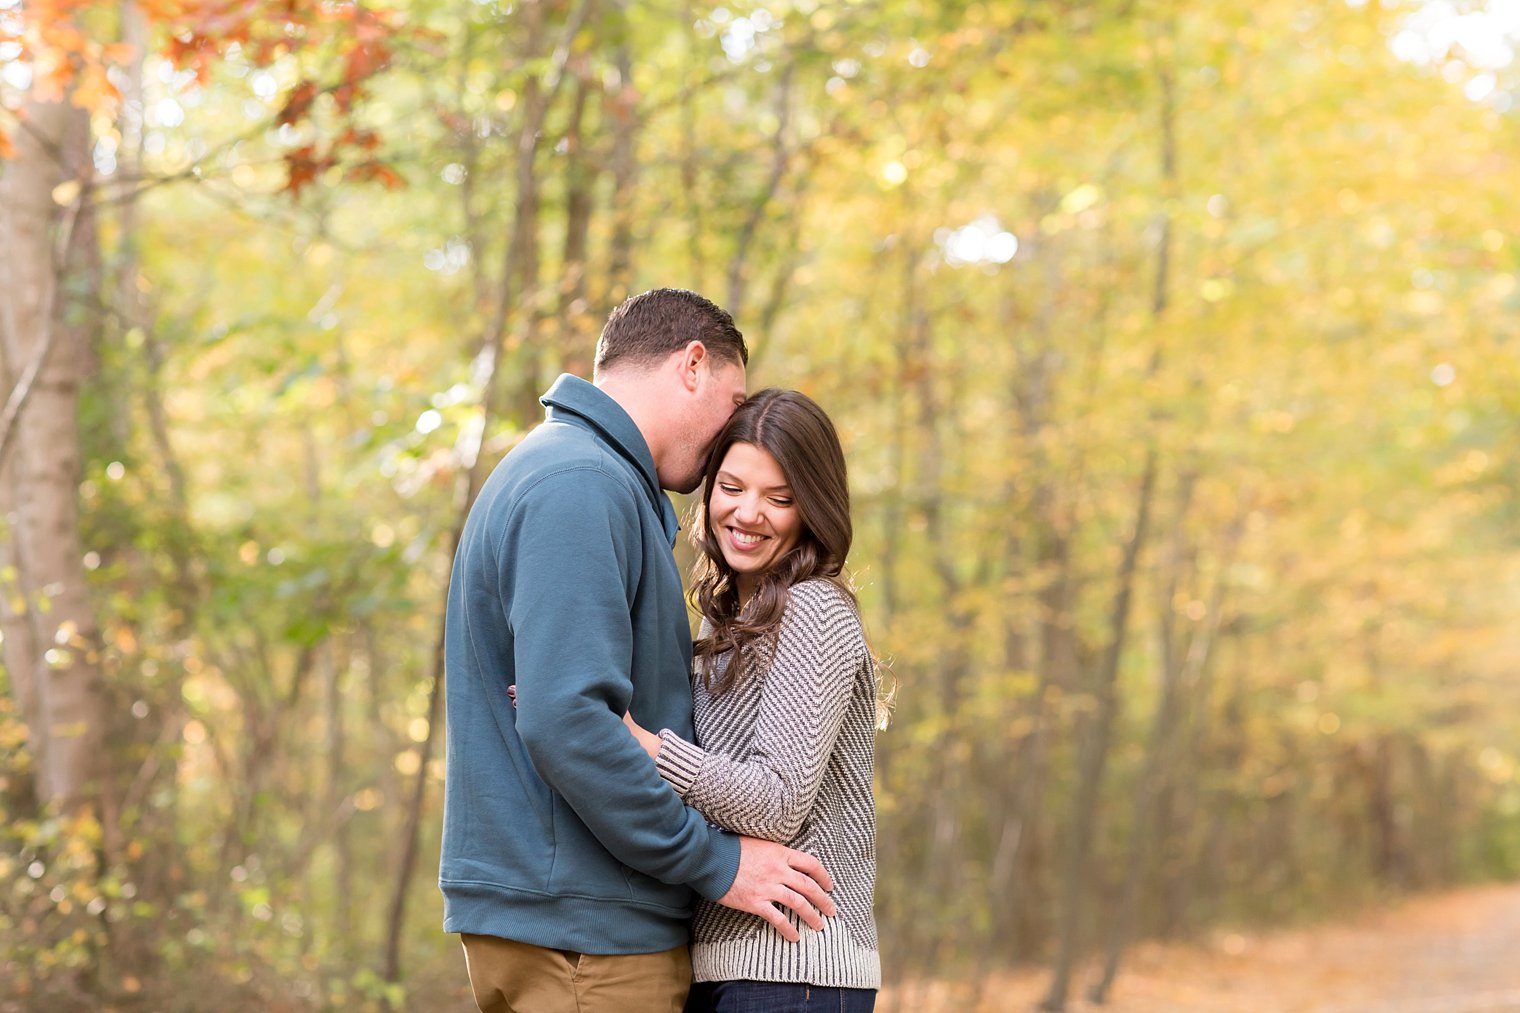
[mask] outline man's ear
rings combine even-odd
[[[687,344],[680,354],[680,374],[682,382],[690,393],[695,391],[700,381],[700,370],[704,367],[708,354],[704,344],[699,340],[693,340]]]

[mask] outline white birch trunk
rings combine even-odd
[[[15,132],[17,158],[0,168],[0,290],[5,293],[0,329],[9,398],[40,356],[45,356],[21,411],[0,478],[5,484],[0,503],[7,512],[5,555],[16,570],[15,594],[9,595],[4,622],[4,660],[27,722],[33,748],[38,801],[68,809],[96,806],[100,797],[106,706],[102,691],[98,628],[87,592],[78,528],[79,440],[77,413],[80,384],[90,362],[82,336],[65,323],[67,267],[85,263],[79,252],[88,249],[89,218],[77,216],[60,184],[88,178],[88,120],[84,111],[66,103],[27,105],[26,128]],[[60,271],[57,247],[61,237],[72,237],[69,263]]]

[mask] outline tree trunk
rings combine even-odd
[[[1123,952],[1129,941],[1144,876],[1155,847],[1157,801],[1162,793],[1162,784],[1169,774],[1184,683],[1184,663],[1176,626],[1174,601],[1177,595],[1185,551],[1183,534],[1191,504],[1193,476],[1182,478],[1177,513],[1172,522],[1172,535],[1163,568],[1168,577],[1160,592],[1161,689],[1148,736],[1146,751],[1133,799],[1129,848],[1120,900],[1116,912],[1109,925],[1103,971],[1088,993],[1093,1003],[1104,1004],[1116,976]]]
[[[697,97],[701,90],[688,80],[682,90],[680,109],[680,130],[681,144],[680,155],[681,193],[684,204],[688,264],[685,269],[694,287],[700,291],[706,288],[705,272],[710,259],[703,254],[703,241],[706,231],[702,217],[702,204],[698,189],[701,143],[697,135]],[[694,24],[701,15],[693,0],[685,0],[683,17],[686,24]],[[737,308],[731,302],[727,309],[738,320]]]
[[[1009,429],[1014,441],[1006,452],[1010,460],[1030,459],[1028,474],[1041,477],[1022,508],[1016,483],[1009,481],[1002,498],[1021,521],[1018,533],[1009,535],[1008,568],[1010,574],[1038,574],[1040,582],[1032,594],[1034,621],[1010,607],[1004,623],[1005,665],[1008,670],[1037,672],[1035,693],[1020,704],[1020,717],[1028,723],[1026,733],[1003,750],[1013,774],[1005,798],[1004,826],[992,864],[990,895],[998,899],[993,936],[978,976],[985,991],[994,954],[1011,966],[1022,959],[1031,932],[1030,917],[1036,906],[1027,904],[1027,855],[1040,821],[1051,734],[1050,702],[1055,690],[1069,688],[1080,665],[1071,616],[1076,578],[1070,536],[1058,509],[1059,495],[1050,477],[1054,469],[1039,435],[1049,423],[1060,365],[1053,344],[1056,293],[1063,288],[1056,255],[1043,256],[1039,248],[1048,241],[1038,236],[1030,239],[1035,262],[1046,264],[1046,283],[1040,287],[1039,307],[1025,326],[1009,311],[1005,324],[1009,333],[1029,335],[1013,344],[1009,409],[1017,424]]]
[[[775,102],[776,126],[772,142],[771,165],[764,187],[752,202],[738,235],[728,269],[727,279],[728,295],[727,310],[738,320],[749,285],[749,259],[754,239],[767,210],[775,198],[787,171],[790,158],[788,142],[792,87],[795,71],[795,62],[788,62],[781,74],[776,90]]]
[[[81,463],[77,414],[80,388],[90,363],[85,337],[72,318],[65,296],[68,273],[85,267],[94,233],[88,202],[88,116],[68,103],[28,104],[25,129],[16,133],[17,157],[0,174],[0,209],[4,240],[0,280],[7,308],[0,316],[6,371],[13,382],[6,405],[14,405],[12,459],[4,464],[11,515],[9,556],[16,567],[22,609],[6,626],[26,624],[31,635],[4,640],[5,661],[24,711],[34,754],[37,797],[42,803],[101,817],[101,762],[108,709],[103,691],[99,631],[85,581],[77,502]]]
[[[345,689],[343,682],[346,666],[338,664],[336,644],[330,644],[323,657],[326,722],[325,750],[328,761],[324,814],[333,848],[336,883],[334,889],[334,935],[345,966],[351,964],[357,951],[354,941],[352,871],[354,867],[350,833],[351,795],[346,791],[347,737],[344,716]],[[309,916],[303,922],[309,925],[315,920]]]
[[[174,576],[166,589],[172,617],[168,624],[170,638],[178,643],[192,637],[201,593],[193,562],[196,552],[187,479],[170,437],[170,423],[162,392],[162,373],[168,357],[165,343],[155,325],[153,309],[143,292],[138,236],[138,197],[141,192],[143,133],[143,60],[150,47],[147,22],[135,3],[128,0],[122,4],[122,38],[136,53],[124,70],[123,107],[119,120],[118,176],[129,184],[117,204],[118,244],[114,306],[123,333],[135,328],[142,335],[147,371],[142,393],[150,437],[164,483],[158,500],[167,516],[160,521]],[[118,723],[123,744],[130,742],[134,753],[143,756],[122,799],[122,832],[143,843],[140,857],[132,863],[131,874],[141,896],[156,905],[160,913],[149,933],[155,937],[173,931],[169,926],[184,913],[172,901],[185,865],[180,861],[178,837],[180,739],[186,718],[182,691],[183,671],[177,663],[164,666],[162,678],[140,689],[150,704],[149,718]],[[132,962],[139,964],[152,958],[151,940],[137,944]],[[123,404],[123,418],[131,417]]]
[[[1159,453],[1153,446],[1147,453],[1145,468],[1137,496],[1136,519],[1121,562],[1110,620],[1110,640],[1096,678],[1097,712],[1088,728],[1079,752],[1077,787],[1062,876],[1061,925],[1051,987],[1039,1008],[1049,1011],[1064,1011],[1086,902],[1086,883],[1102,782],[1118,707],[1116,680],[1125,642],[1138,558],[1146,540],[1150,510],[1159,467]]]
[[[596,166],[586,153],[585,115],[592,86],[586,70],[579,70],[576,77],[569,122],[565,136],[566,153],[565,174],[567,188],[562,263],[556,328],[553,339],[557,354],[567,372],[584,376],[589,375],[594,339],[594,316],[587,298],[588,249],[593,203],[593,189],[597,174]]]
[[[1063,876],[1060,934],[1050,989],[1041,1004],[1042,1010],[1064,1011],[1077,948],[1085,901],[1085,886],[1102,780],[1118,706],[1117,676],[1127,635],[1128,620],[1138,559],[1148,533],[1148,523],[1159,470],[1160,451],[1153,439],[1148,447],[1139,491],[1133,532],[1124,549],[1110,620],[1111,635],[1096,681],[1097,712],[1079,751],[1079,777]],[[1151,298],[1151,319],[1159,324],[1168,309],[1172,245],[1172,220],[1167,202],[1173,196],[1177,175],[1171,69],[1163,65],[1156,68],[1160,95],[1159,133],[1163,207],[1157,215],[1160,227]],[[1159,343],[1147,371],[1149,379],[1159,374],[1163,359]]]
[[[634,197],[637,169],[636,143],[639,126],[637,95],[633,81],[633,65],[632,50],[627,38],[627,0],[616,0],[612,5],[617,12],[619,40],[614,54],[618,75],[616,92],[607,99],[608,116],[613,126],[612,179],[612,226],[607,273],[607,289],[603,302],[609,306],[616,305],[632,294]]]

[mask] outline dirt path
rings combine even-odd
[[[1074,980],[1069,1013],[1204,1013],[1520,1013],[1520,884],[1462,890],[1416,900],[1345,923],[1267,935],[1218,934],[1207,946],[1145,945],[1133,951],[1108,1004],[1099,1008],[1081,1000],[1088,978]],[[1032,1011],[1049,981],[1044,974],[1022,974],[990,982],[978,1005],[970,990],[941,987],[906,992],[896,1008],[903,1011]],[[895,1005],[884,994],[884,1008]]]

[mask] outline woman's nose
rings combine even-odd
[[[756,498],[746,496],[739,501],[736,511],[736,518],[743,524],[758,522],[761,513],[760,506],[760,501]]]

